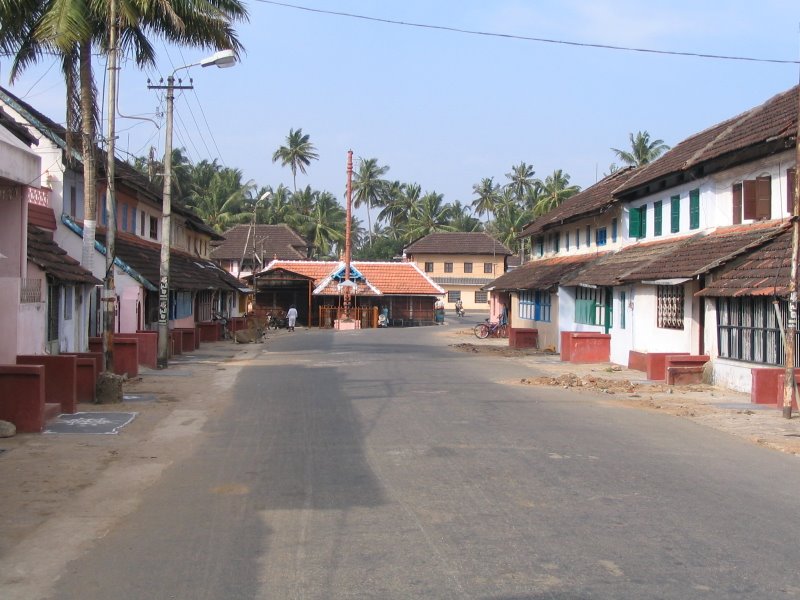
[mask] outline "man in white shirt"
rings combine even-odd
[[[295,327],[296,320],[298,315],[297,309],[296,309],[295,305],[291,305],[290,309],[287,311],[288,331],[294,331]]]

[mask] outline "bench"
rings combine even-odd
[[[41,433],[47,420],[56,417],[60,412],[60,404],[45,402],[45,365],[0,365],[0,419],[13,423],[18,433]]]
[[[668,385],[685,385],[702,383],[703,377],[704,366],[711,358],[706,355],[690,355],[681,354],[677,355],[670,355],[665,358],[666,381]]]

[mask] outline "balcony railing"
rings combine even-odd
[[[51,189],[47,188],[37,188],[26,186],[25,189],[25,198],[28,203],[50,208],[50,199]]]

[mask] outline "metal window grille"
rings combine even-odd
[[[21,280],[20,303],[37,303],[42,301],[42,294],[43,280],[35,278],[24,278]]]
[[[425,272],[428,273],[429,273],[433,272],[434,268],[433,262],[425,262]]]
[[[785,361],[784,347],[780,332],[780,324],[774,308],[772,298],[743,297],[739,298],[717,298],[718,349],[721,357],[765,364],[783,365]],[[778,312],[785,328],[788,318],[788,302],[782,299],[778,304]],[[800,366],[800,357],[795,357],[795,367]]]
[[[464,265],[464,273],[472,273],[473,271],[473,263],[469,262],[465,262]]]
[[[213,316],[213,292],[209,290],[198,292],[198,314],[196,318],[197,321],[210,321]]]
[[[447,273],[452,273],[453,271],[453,263],[451,262],[445,262],[444,265],[444,272]]]
[[[684,329],[684,290],[682,285],[674,286],[657,286],[657,326],[660,328],[677,329]]]
[[[448,302],[453,303],[461,299],[461,291],[459,290],[452,290],[447,293]]]
[[[475,291],[475,293],[474,300],[476,304],[485,304],[488,300],[488,293],[485,291]]]

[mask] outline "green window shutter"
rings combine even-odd
[[[689,195],[690,199],[690,229],[698,229],[700,224],[700,200],[699,189],[695,189],[690,191]]]
[[[671,196],[671,232],[674,233],[678,232],[680,229],[680,196]]]
[[[639,238],[646,238],[646,229],[647,231],[646,223],[647,209],[647,205],[644,205],[639,208],[640,214],[640,221]]]
[[[629,237],[636,238],[640,237],[639,233],[641,228],[641,214],[639,208],[633,208],[629,210]]]
[[[662,236],[662,201],[658,201],[654,203],[654,236]]]

